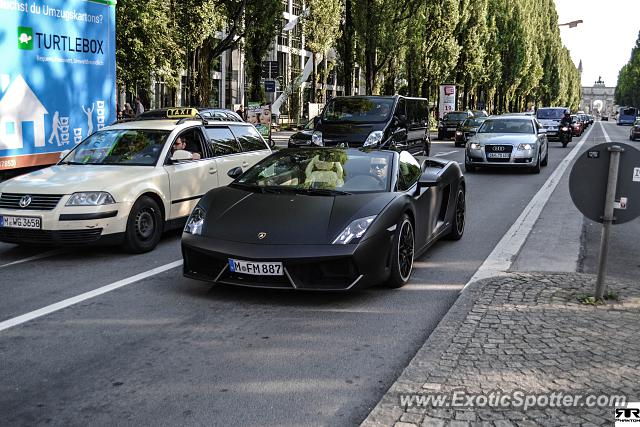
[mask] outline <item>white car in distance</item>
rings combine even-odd
[[[70,245],[101,243],[122,243],[127,250],[134,253],[146,252],[155,248],[164,230],[182,225],[202,195],[212,188],[227,185],[240,173],[272,153],[271,149],[253,125],[247,123],[216,121],[210,123],[198,116],[195,109],[169,109],[165,119],[128,121],[108,126],[94,133],[65,155],[58,164],[0,183],[0,241],[19,244]]]

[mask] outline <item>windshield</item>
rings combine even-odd
[[[635,117],[637,113],[637,110],[634,108],[624,108],[620,110],[620,114],[626,116],[631,116]]]
[[[562,108],[550,108],[546,109],[538,109],[535,116],[539,119],[556,120],[561,120],[563,117],[566,109]]]
[[[282,151],[267,158],[252,168],[231,185],[253,188],[259,191],[287,191],[321,195],[332,195],[389,191],[390,187],[393,153],[387,152],[321,148],[322,149],[302,149]]]
[[[461,121],[467,118],[469,114],[463,113],[449,113],[444,116],[444,120],[457,121]]]
[[[169,132],[157,130],[139,130],[123,129],[121,130],[105,130],[96,132],[82,142],[60,162],[64,164],[90,164],[113,165],[144,165],[151,166],[155,165],[163,148]]]
[[[393,107],[394,99],[390,98],[367,98],[355,97],[353,98],[335,98],[329,102],[323,113],[323,120],[330,122],[364,122],[368,123],[375,122],[380,122],[388,120]]]
[[[531,134],[535,133],[531,120],[507,119],[487,119],[479,129],[477,133],[508,133]]]
[[[463,126],[465,127],[478,127],[487,119],[485,118],[470,118],[464,121]]]

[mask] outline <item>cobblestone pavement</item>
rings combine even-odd
[[[423,395],[447,394],[451,398],[454,393],[503,395],[520,391],[526,394],[561,393],[575,395],[624,395],[628,401],[640,401],[640,283],[609,282],[609,290],[618,293],[618,300],[599,306],[583,305],[578,300],[579,296],[594,293],[595,276],[575,273],[551,274],[512,273],[508,275],[477,282],[468,287],[395,383],[364,422],[363,426],[457,426],[476,425],[517,426],[614,425],[614,407],[537,407],[524,410],[521,404],[505,408],[473,407],[442,407],[407,405],[401,406],[400,395],[418,394]]]

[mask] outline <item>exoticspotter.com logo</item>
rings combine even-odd
[[[33,29],[30,27],[18,27],[18,48],[22,50],[33,50]]]

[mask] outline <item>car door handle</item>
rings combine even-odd
[[[210,168],[209,170],[209,174],[215,174],[217,173],[217,169],[213,168]]]
[[[243,162],[241,166],[244,168],[248,167],[249,165],[249,163],[245,162]]]

